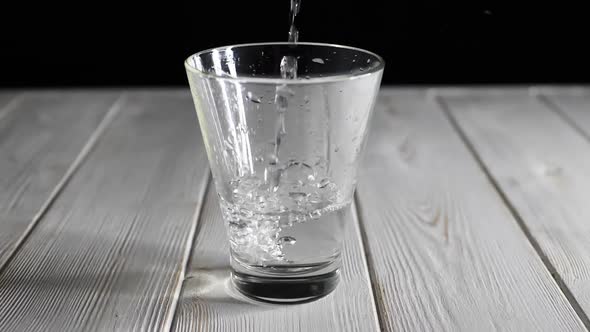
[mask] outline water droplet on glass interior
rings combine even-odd
[[[325,64],[324,60],[320,58],[314,58],[313,57],[312,62],[320,64]]]

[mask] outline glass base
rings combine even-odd
[[[324,274],[305,277],[304,276],[294,277],[263,276],[246,274],[232,270],[232,281],[234,288],[244,295],[252,299],[263,302],[277,304],[296,304],[310,302],[326,296],[335,289],[339,281],[339,271],[337,270]]]

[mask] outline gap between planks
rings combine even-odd
[[[381,293],[374,287],[378,286],[376,272],[374,268],[375,264],[373,260],[373,257],[368,244],[368,240],[365,228],[362,219],[362,207],[359,199],[358,198],[359,193],[355,191],[354,196],[354,211],[353,211],[360,238],[359,241],[362,250],[364,254],[366,270],[368,279],[371,285],[370,290],[373,301],[373,305],[375,309],[375,319],[379,330],[383,332],[385,325],[383,315],[378,304],[384,302],[383,298],[378,299],[376,295]]]
[[[200,220],[202,211],[205,204],[207,192],[212,184],[212,176],[210,171],[206,174],[206,178],[201,187],[199,193],[200,200],[199,201],[199,205],[196,207],[192,222],[192,226],[189,233],[185,247],[185,251],[182,258],[182,268],[179,274],[178,284],[173,294],[171,309],[169,312],[169,316],[165,318],[163,329],[165,331],[171,331],[173,326],[175,316],[180,297],[184,284],[186,272],[189,268],[189,266],[192,256],[192,250],[198,234],[200,230],[201,220]]]
[[[590,134],[588,133],[574,121],[575,120],[571,117],[562,109],[554,102],[550,100],[548,96],[544,94],[536,94],[536,98],[549,109],[555,113],[565,122],[577,133],[583,137],[586,140],[590,142]]]
[[[578,317],[584,325],[586,329],[590,331],[590,320],[563,280],[563,279],[554,266],[550,261],[531,232],[520,214],[508,198],[506,194],[501,188],[483,161],[481,157],[455,118],[446,102],[444,100],[444,95],[439,94],[435,88],[432,95],[442,112],[449,121],[461,140],[469,151],[488,180],[514,218],[514,219],[552,277],[558,287],[566,298]],[[549,106],[550,102],[548,100],[544,101],[538,95],[535,97],[540,99],[542,103]],[[571,125],[571,121],[568,121],[565,115],[560,114],[560,118]],[[562,113],[551,107],[549,108],[555,112]],[[580,132],[576,125],[573,129]]]

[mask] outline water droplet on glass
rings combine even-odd
[[[247,99],[252,102],[260,105],[262,98],[257,96],[250,91],[248,91],[247,94]]]
[[[285,244],[294,245],[296,242],[296,238],[295,238],[291,236],[284,236],[278,239],[280,244]]]
[[[306,79],[310,79],[310,76],[309,75],[305,75],[304,78]]]
[[[370,63],[371,61],[371,59],[367,59],[367,63]]]
[[[334,152],[339,152],[339,147],[336,147],[334,150]]]
[[[325,64],[324,60],[320,58],[314,58],[313,57],[312,62],[320,64]]]

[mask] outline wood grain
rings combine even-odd
[[[99,330],[120,331],[143,330],[165,330],[169,328],[188,256],[187,246],[191,243],[196,223],[196,212],[202,199],[207,177],[207,163],[190,96],[186,91],[153,91],[129,93],[121,103],[121,111],[99,140],[95,148],[0,275],[0,331],[86,331]]]
[[[491,96],[485,94],[478,96],[471,95],[446,98],[452,113],[501,189],[510,200],[542,252],[547,257],[550,267],[556,270],[558,282],[562,281],[571,293],[574,307],[579,305],[586,312],[590,311],[590,215],[588,200],[590,193],[590,142],[568,125],[557,113],[550,110],[546,104],[525,95],[511,97]],[[588,97],[571,96],[556,98],[557,104],[583,128],[590,128],[590,101]],[[587,315],[581,312],[582,319],[589,325]]]
[[[0,175],[0,269],[35,224],[39,217],[67,180],[75,167],[90,139],[98,128],[115,101],[119,93],[87,93],[39,92],[18,94],[4,93],[0,94],[0,105],[5,104],[0,110]]]
[[[370,264],[374,268],[376,296],[386,331],[585,331],[584,326],[528,241],[511,214],[437,105],[423,93],[401,93],[390,92],[382,94],[374,120],[358,191],[360,213],[368,241]]]
[[[238,331],[268,332],[309,331],[375,331],[379,330],[371,288],[355,213],[348,222],[343,255],[343,265],[340,284],[334,292],[325,298],[308,304],[288,306],[257,305],[236,294],[229,285],[229,246],[215,191],[212,186],[209,190],[200,220],[199,232],[196,238],[191,260],[173,326],[173,331],[221,331],[225,332]]]

